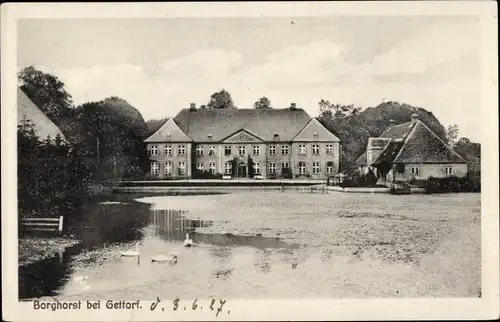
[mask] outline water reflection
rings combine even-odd
[[[216,246],[235,246],[252,247],[262,249],[270,248],[275,249],[279,248],[296,249],[300,245],[287,243],[279,238],[263,237],[260,235],[239,235],[228,233],[214,233],[210,234],[194,231],[198,228],[205,228],[218,225],[217,221],[194,219],[187,217],[191,213],[183,210],[157,209],[151,211],[150,222],[148,231],[161,238],[168,241],[184,241],[186,233],[190,233],[190,238],[197,244],[208,244]]]

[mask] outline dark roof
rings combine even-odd
[[[407,122],[409,123],[405,123],[389,127],[378,137],[380,138],[401,139],[405,139],[409,134],[412,130],[413,128],[416,124],[416,122]]]
[[[400,139],[396,139],[398,140],[391,141],[385,149],[374,162],[373,164],[379,164],[387,162],[392,163],[401,148],[404,144],[404,141]]]
[[[418,121],[405,123],[389,127],[378,137],[390,139],[390,141],[383,151],[373,163],[375,165],[385,163],[464,163],[467,161],[463,158],[450,147],[429,128],[421,121],[417,120]],[[367,165],[367,153],[366,151],[355,161],[359,165]]]
[[[401,163],[411,163],[415,162],[430,163],[466,163],[466,160],[463,158],[444,142],[422,122],[417,121],[414,129],[400,149],[398,154],[394,160],[394,162]]]
[[[466,163],[466,161],[444,142],[422,122],[418,120],[416,122],[403,124],[391,127],[383,133],[384,137],[390,137],[393,139],[373,164],[390,163]]]
[[[175,116],[174,120],[183,131],[194,141],[199,142],[203,142],[207,141],[207,135],[212,134],[212,141],[220,141],[243,128],[266,141],[276,141],[274,137],[275,132],[279,135],[279,141],[290,141],[307,125],[311,118],[304,110],[300,109],[293,110],[287,109],[198,109],[194,111],[187,109],[183,109]]]

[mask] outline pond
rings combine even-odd
[[[407,195],[330,193],[326,194],[277,192],[236,192],[231,194],[186,196],[155,196],[138,198],[139,203],[125,204],[90,205],[81,220],[70,224],[71,228],[81,233],[82,243],[68,249],[61,255],[20,268],[19,297],[25,299],[50,296],[60,299],[117,299],[192,298],[304,298],[439,297],[480,296],[480,194]],[[151,262],[150,257],[172,252],[178,256],[177,264]],[[121,257],[120,252],[134,248],[138,240],[140,257]],[[196,244],[191,248],[182,247],[187,232]]]

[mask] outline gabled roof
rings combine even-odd
[[[223,139],[222,141],[227,143],[232,142],[262,142],[262,139],[257,136],[254,134],[244,129],[241,129],[237,131],[238,132],[232,134],[228,137]]]
[[[391,138],[391,140],[385,149],[374,162],[373,164],[390,163],[466,163],[466,161],[459,155],[424,124],[418,120],[414,122],[406,123],[388,128],[380,137]]]
[[[19,125],[23,119],[30,120],[34,127],[35,132],[39,139],[44,141],[49,135],[51,139],[55,139],[57,135],[60,135],[62,141],[68,142],[67,138],[65,137],[63,133],[55,123],[50,120],[48,116],[30,100],[26,94],[19,88],[17,90],[17,121]]]
[[[356,164],[360,166],[366,166],[367,164],[367,154],[366,149],[361,156],[360,155],[356,161]]]
[[[379,137],[380,138],[401,139],[405,139],[410,133],[413,129],[417,122],[409,122],[401,124],[392,126],[387,128]]]
[[[430,163],[467,163],[467,161],[458,154],[423,123],[421,121],[417,121],[413,130],[403,144],[394,160],[397,163],[411,163],[415,162]]]
[[[339,138],[325,128],[316,118],[312,118],[298,134],[294,137],[292,141],[297,142],[308,142],[312,141],[327,142],[340,142]],[[316,133],[317,137],[314,137]]]
[[[155,132],[144,141],[148,143],[159,142],[191,142],[190,137],[185,134],[174,121],[174,120],[170,118]]]
[[[265,141],[291,141],[296,134],[305,127],[311,118],[304,110],[300,109],[290,110],[292,109],[198,109],[194,111],[187,109],[183,109],[174,117],[175,122],[193,141],[200,142],[207,142],[208,133],[212,135],[212,141],[219,142],[241,129],[244,129]],[[279,135],[275,139],[275,134]]]

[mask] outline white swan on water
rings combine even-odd
[[[174,264],[177,263],[177,255],[171,252],[170,252],[168,256],[166,255],[161,254],[151,257],[151,262],[161,262],[159,263],[165,262],[169,262]]]
[[[139,247],[140,242],[137,242],[135,248],[135,250],[130,250],[119,253],[121,254],[121,256],[129,257],[133,257],[140,256]]]
[[[186,238],[184,242],[184,247],[189,247],[193,246],[193,242],[191,238],[190,240],[189,233],[186,233]]]

